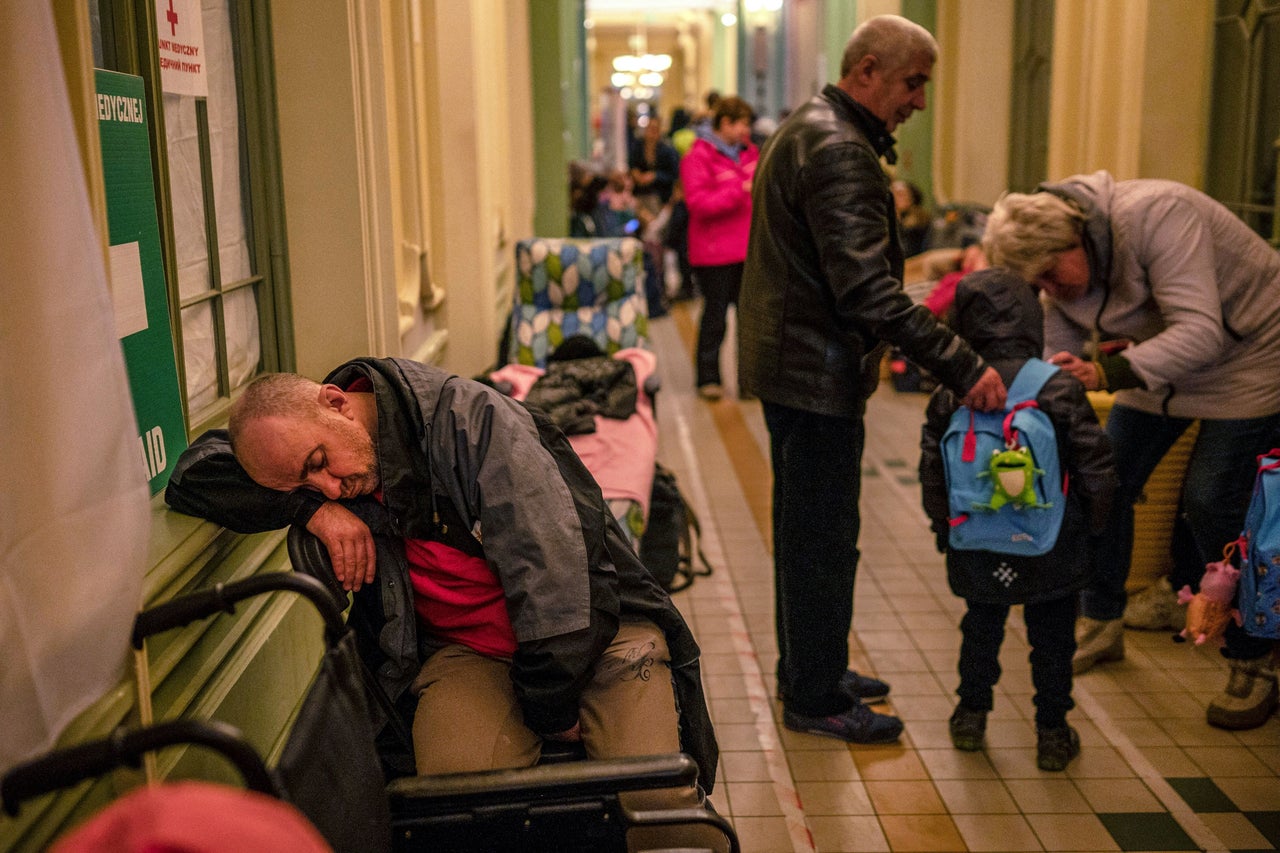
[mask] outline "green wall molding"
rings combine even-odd
[[[260,596],[237,605],[234,615],[221,614],[147,640],[155,720],[216,719],[236,726],[272,766],[280,754],[304,694],[318,668],[324,646],[321,621],[309,601],[288,593]],[[153,523],[145,595],[147,606],[218,583],[228,583],[262,573],[290,570],[283,530],[249,536],[236,534],[205,521],[168,511],[159,496],[153,502]],[[0,818],[0,852],[45,850],[55,838],[142,781],[142,772],[125,768],[93,781],[25,803],[18,819]],[[136,725],[138,718],[132,665],[117,686],[78,716],[58,740],[61,747],[106,738],[119,724]],[[160,778],[195,778],[241,784],[229,762],[201,747],[173,747],[158,754],[157,767]]]

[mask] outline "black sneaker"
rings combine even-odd
[[[1037,765],[1039,769],[1047,771],[1062,771],[1080,753],[1080,743],[1078,734],[1070,725],[1050,728],[1037,727]]]
[[[903,724],[897,717],[873,712],[860,702],[855,702],[850,709],[840,714],[828,716],[808,716],[784,709],[783,719],[785,727],[793,731],[830,737],[853,743],[864,744],[876,744],[896,742],[903,730]]]
[[[841,677],[839,684],[840,690],[852,698],[866,704],[877,704],[886,700],[890,691],[890,685],[886,682],[876,678],[860,674],[852,670],[847,670]],[[776,696],[780,701],[785,698],[780,685]]]
[[[949,720],[949,730],[952,743],[956,749],[964,751],[980,751],[984,745],[987,712],[968,708],[958,704]]]

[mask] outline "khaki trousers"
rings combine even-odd
[[[510,677],[510,661],[483,656],[466,647],[452,644],[431,655],[411,687],[420,696],[412,731],[418,773],[432,774],[534,766],[540,757],[541,738],[525,726]],[[583,742],[589,758],[609,758],[679,753],[678,719],[665,636],[650,620],[624,618],[614,639],[598,663],[593,678],[581,695],[579,717]],[[703,827],[678,826],[632,830],[628,837],[632,850],[676,846],[691,849],[725,850],[720,834]],[[700,805],[700,795],[692,788],[626,792],[621,799],[632,810],[684,808]]]
[[[510,677],[510,661],[483,656],[461,645],[450,645],[434,653],[423,666],[412,687],[419,697],[413,728],[417,772],[431,774],[533,766],[540,756],[541,738],[525,726]],[[626,619],[598,664],[593,678],[581,696],[580,721],[583,741],[588,757],[602,758],[651,755],[679,752],[678,720],[665,638],[653,623],[643,619]]]

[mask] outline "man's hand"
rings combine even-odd
[[[563,732],[543,735],[544,740],[560,742],[579,742],[582,740],[580,723],[575,722],[574,726],[570,729]]]
[[[336,577],[346,591],[358,591],[363,584],[373,582],[376,570],[376,555],[372,535],[367,525],[346,508],[332,501],[325,501],[307,523],[306,529],[318,537],[328,550]]]
[[[1001,409],[1005,406],[1007,390],[997,371],[989,366],[977,382],[967,393],[963,399],[963,404],[978,411],[992,411]]]
[[[1051,356],[1048,361],[1075,377],[1089,391],[1100,390],[1101,384],[1099,380],[1098,369],[1094,362],[1086,361],[1068,352],[1063,351]]]

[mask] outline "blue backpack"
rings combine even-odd
[[[1060,467],[1055,428],[1034,400],[1045,383],[1059,368],[1039,359],[1030,359],[1019,371],[1008,391],[1006,411],[982,413],[963,406],[953,413],[940,446],[948,490],[951,527],[948,546],[960,550],[978,550],[1031,557],[1048,553],[1056,543],[1066,509],[1066,478]]]
[[[1238,601],[1243,627],[1249,635],[1273,639],[1280,638],[1280,448],[1259,457],[1258,470],[1240,541],[1241,566]]]

